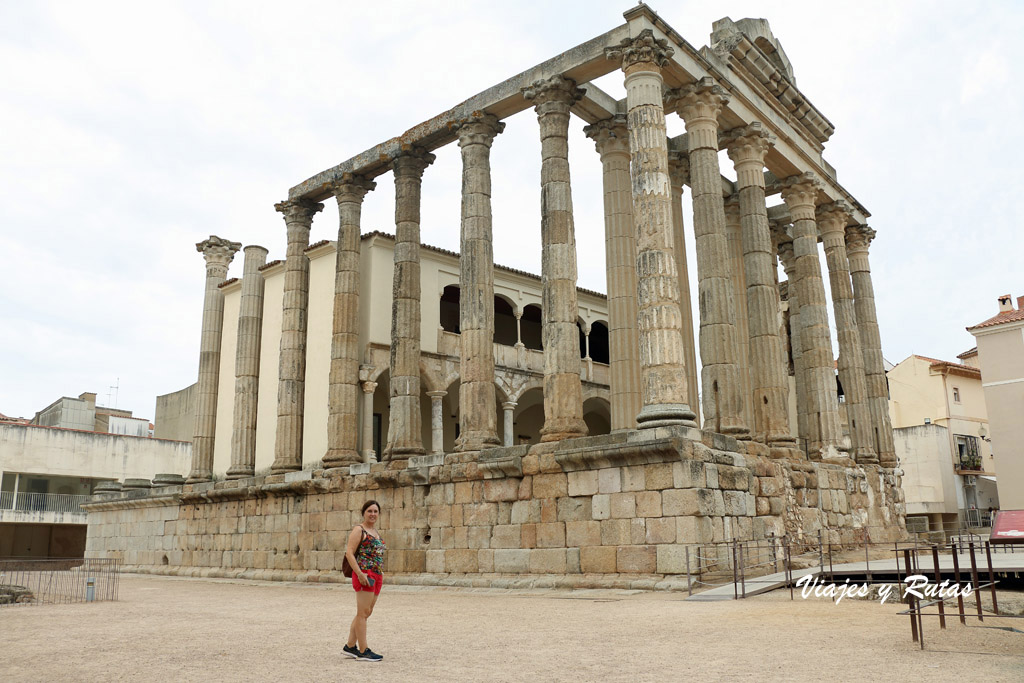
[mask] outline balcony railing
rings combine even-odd
[[[2,491],[0,495],[0,511],[11,510],[30,512],[51,512],[85,514],[80,505],[88,501],[89,496],[83,495],[30,493],[24,492]]]
[[[967,455],[969,456],[962,456],[959,458],[958,469],[968,471],[985,471],[980,457]]]

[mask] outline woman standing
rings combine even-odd
[[[343,650],[343,654],[361,661],[378,662],[382,660],[382,656],[370,650],[367,644],[366,623],[371,614],[383,584],[383,562],[386,546],[375,528],[380,512],[380,506],[375,500],[369,500],[362,505],[363,522],[352,529],[347,542],[346,555],[349,565],[352,569],[352,584],[356,593],[357,611],[351,625],[347,643]]]

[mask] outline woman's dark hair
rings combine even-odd
[[[373,500],[368,500],[362,505],[361,513],[365,514],[366,510],[371,506],[376,505],[379,512],[381,507],[377,501]]]

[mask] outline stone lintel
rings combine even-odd
[[[391,162],[403,150],[416,145],[432,151],[456,140],[458,136],[451,124],[486,112],[503,119],[533,106],[522,95],[522,89],[538,80],[559,74],[585,84],[617,69],[617,65],[605,58],[604,49],[607,45],[616,44],[628,36],[628,25],[622,25],[504,81],[411,128],[401,135],[386,141],[310,178],[289,190],[289,199],[304,198],[321,200],[332,195],[328,185],[346,173],[357,173],[367,178],[373,178],[386,172]],[[574,113],[593,115],[614,100],[609,95],[599,96],[595,94],[585,105],[581,104],[574,108]],[[594,121],[614,115],[615,109],[594,117]]]

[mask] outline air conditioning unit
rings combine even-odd
[[[964,486],[975,486],[977,483],[977,475],[964,475]]]

